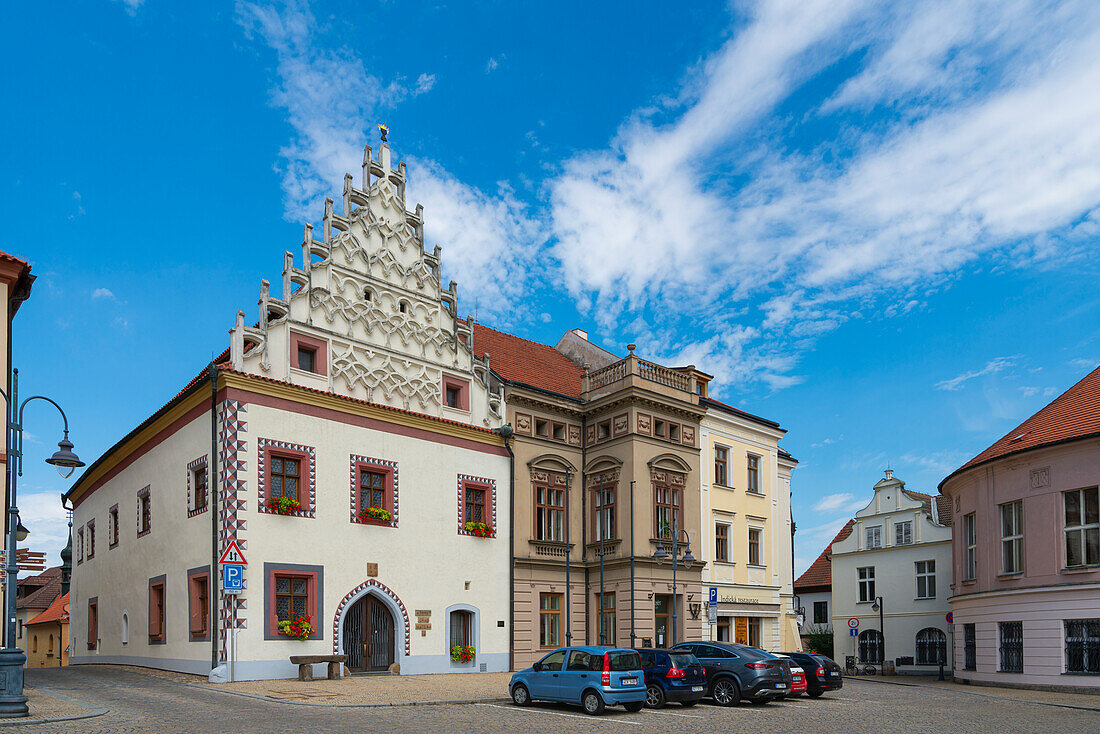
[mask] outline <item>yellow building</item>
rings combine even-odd
[[[703,572],[704,639],[739,642],[772,651],[792,651],[801,649],[793,600],[792,522],[790,504],[790,478],[797,461],[777,444],[786,432],[777,423],[703,396],[700,403],[708,409],[701,423],[701,508],[703,538],[698,542],[708,564]],[[712,614],[709,589],[716,588],[718,602]]]
[[[27,668],[59,667],[68,665],[69,627],[69,594],[67,593],[55,600],[50,607],[25,624],[25,635],[27,642]]]

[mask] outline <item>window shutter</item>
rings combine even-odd
[[[194,577],[190,579],[189,590],[189,607],[190,629],[192,633],[201,633],[203,630],[203,622],[201,613],[200,590],[201,577]]]
[[[97,605],[93,604],[90,604],[88,610],[88,640],[89,644],[94,646],[97,641],[98,636],[97,623]]]
[[[149,635],[156,636],[161,633],[160,626],[160,617],[158,599],[158,586],[151,586],[149,592]]]

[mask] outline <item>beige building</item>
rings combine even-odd
[[[791,472],[798,462],[777,444],[786,431],[777,423],[704,396],[700,399],[706,413],[701,422],[702,464],[700,502],[703,521],[700,547],[707,565],[703,574],[704,610],[708,618],[703,627],[704,639],[735,642],[774,651],[801,649],[793,600],[792,524],[790,503]],[[709,588],[716,588],[718,602],[713,624],[709,624]]]
[[[699,601],[702,561],[680,562],[674,591],[671,563],[658,564],[653,557],[659,545],[671,551],[673,526],[696,540],[699,536],[699,421],[703,414],[699,401],[699,376],[691,369],[670,369],[639,358],[632,350],[623,360],[588,342],[584,331],[569,332],[555,349],[474,324],[475,353],[484,356],[504,386],[509,421],[515,429],[514,545],[515,667],[526,667],[548,650],[562,645],[579,644],[662,647],[701,636]]]

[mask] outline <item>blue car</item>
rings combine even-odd
[[[684,707],[695,706],[704,695],[707,687],[704,668],[698,659],[691,653],[678,650],[666,650],[646,648],[637,650],[641,656],[647,690],[645,706],[659,710],[669,701],[679,702]]]
[[[564,648],[553,651],[530,667],[517,672],[512,676],[509,687],[512,700],[516,705],[525,706],[535,700],[556,701],[581,705],[585,712],[591,715],[600,715],[607,705],[622,704],[627,711],[637,712],[645,705],[646,687],[639,654],[634,650],[602,646],[585,646]]]

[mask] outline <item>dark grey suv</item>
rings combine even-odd
[[[789,659],[779,658],[756,648],[726,642],[694,642],[675,645],[673,649],[685,650],[694,654],[704,666],[708,686],[707,693],[717,703],[724,706],[736,705],[743,699],[756,703],[762,703],[790,693],[792,678]]]

